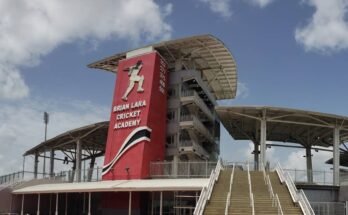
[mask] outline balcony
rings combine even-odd
[[[204,159],[209,159],[209,153],[197,142],[193,140],[180,140],[180,142],[178,146],[179,153],[182,154],[193,153]]]
[[[183,129],[193,129],[197,131],[200,135],[202,137],[212,143],[215,143],[215,139],[211,133],[196,116],[189,114],[182,114],[180,118],[180,127]]]
[[[214,116],[212,112],[201,98],[196,91],[192,90],[185,90],[181,92],[181,95],[180,100],[183,105],[190,104],[194,104],[199,107],[202,112],[212,121],[214,121]]]

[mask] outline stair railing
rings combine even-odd
[[[278,195],[277,193],[275,196],[275,200],[274,198],[275,201],[275,205],[277,208],[278,215],[284,215],[281,205]]]
[[[266,185],[267,183],[267,177],[264,165],[263,164],[262,162],[261,164],[261,170],[262,170],[265,183]]]
[[[214,171],[213,169],[210,175],[209,182],[207,187],[203,187],[199,198],[196,204],[196,206],[193,214],[196,215],[202,215],[207,202],[208,201],[210,200],[211,195],[214,185],[218,179],[219,177],[220,172],[222,168],[222,164],[221,159],[219,159],[215,169]]]
[[[273,187],[272,187],[269,175],[268,174],[267,178],[268,192],[269,190],[271,201],[272,199],[272,206],[274,206],[274,203],[273,205],[274,201],[274,197],[275,195],[274,194]]]
[[[303,191],[303,190],[298,191],[289,173],[284,174],[283,170],[278,162],[276,167],[276,171],[282,183],[285,181],[287,187],[290,193],[292,199],[294,203],[298,202],[304,215],[315,215],[315,214],[306,196]]]
[[[252,215],[255,215],[254,197],[252,190],[251,184],[251,180],[250,173],[249,163],[248,162],[247,167],[248,180],[249,186],[249,193],[250,201],[250,205],[252,209]]]
[[[305,194],[303,190],[301,189],[298,194],[299,204],[301,208],[305,215],[315,215],[315,214]]]
[[[231,195],[231,193],[233,181],[234,176],[235,164],[233,164],[232,173],[231,172],[230,182],[229,191],[227,195],[226,203],[225,208],[225,215],[228,215],[228,209],[230,205]]]

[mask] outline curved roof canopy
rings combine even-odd
[[[181,61],[186,69],[194,69],[202,71],[202,77],[209,87],[214,96],[218,99],[230,99],[235,97],[237,88],[237,72],[235,60],[230,52],[224,44],[217,38],[211,35],[199,35],[175,40],[165,41],[147,46],[145,47],[152,47],[162,55],[168,63],[170,71],[174,71],[176,61]],[[111,56],[88,65],[88,67],[101,69],[117,73],[118,61],[126,58],[127,51]]]
[[[104,152],[109,124],[109,121],[105,121],[103,122],[95,123],[65,132],[53,138],[41,143],[29,150],[24,153],[24,156],[29,155],[33,155],[37,153],[41,153],[45,151],[49,151],[51,149],[64,151],[75,150],[76,146],[76,141],[80,140],[82,148],[85,149],[90,150],[90,153],[93,154],[101,152]]]
[[[324,113],[286,108],[262,106],[241,106],[221,107],[216,107],[217,114],[225,127],[235,140],[251,140],[255,142],[259,141],[260,121],[264,118],[267,123],[267,140],[272,141],[295,143],[301,144],[305,147],[316,146],[328,147],[333,145],[333,131],[336,126],[340,129],[340,142],[343,143],[348,141],[348,117]]]

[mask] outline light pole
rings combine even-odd
[[[44,112],[44,118],[45,130],[44,139],[45,143],[47,139],[47,127],[49,120],[49,114],[46,112]],[[44,147],[44,153],[43,168],[43,176],[45,176],[46,172],[46,151]]]

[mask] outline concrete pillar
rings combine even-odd
[[[75,169],[76,173],[76,180],[77,182],[81,182],[81,160],[82,154],[81,143],[79,139],[78,139],[76,143],[76,171]]]
[[[90,182],[92,179],[94,169],[95,161],[96,158],[94,157],[95,156],[91,157],[91,159],[88,172],[87,180]]]
[[[307,172],[307,182],[309,183],[313,183],[313,172],[312,161],[311,146],[310,146],[306,148],[306,156]]]
[[[91,194],[89,191],[88,196],[88,215],[91,215]]]
[[[334,169],[333,179],[334,185],[339,186],[340,181],[339,180],[339,175],[340,157],[340,153],[339,149],[340,141],[340,132],[339,128],[335,127],[334,129],[333,136],[333,171]]]
[[[163,215],[163,193],[161,190],[160,195],[160,215]]]
[[[260,168],[261,166],[261,165],[266,166],[266,142],[267,126],[265,117],[265,115],[261,121],[260,126]]]
[[[21,211],[21,215],[24,215],[24,206],[25,196],[23,193],[22,198]]]
[[[58,206],[59,200],[58,202],[59,198],[58,192],[56,195],[56,204],[55,215],[58,215]]]
[[[67,213],[68,209],[68,193],[66,193],[65,200],[65,215],[69,214]]]
[[[53,177],[54,175],[54,155],[55,157],[54,149],[51,149],[50,154],[50,172],[49,170],[50,177]]]
[[[173,157],[172,166],[173,164],[172,169],[172,173],[174,177],[177,176],[178,172],[178,167],[179,157],[178,155],[174,155]]]
[[[129,210],[128,215],[131,215],[132,211],[132,193],[130,190],[129,195]]]
[[[38,194],[38,198],[37,207],[37,215],[40,215],[40,194]]]
[[[38,152],[35,153],[34,164],[34,178],[37,179],[38,169],[39,156]]]
[[[254,142],[254,166],[255,170],[259,170],[259,144],[258,142]]]

